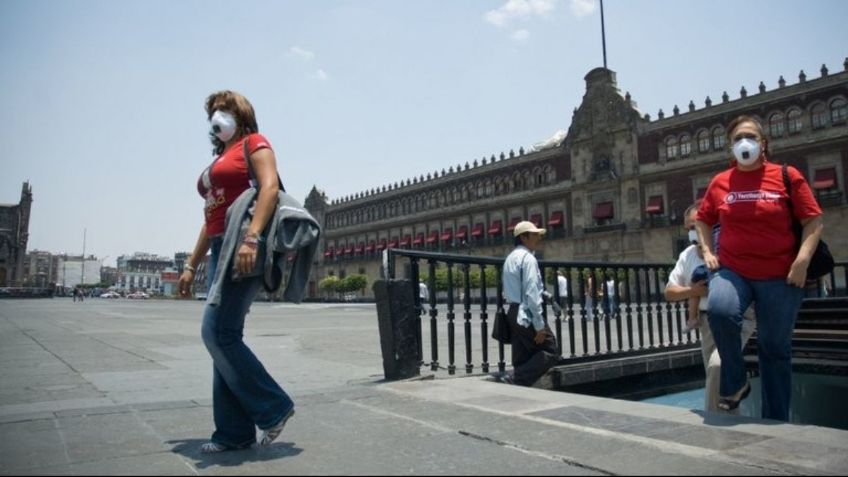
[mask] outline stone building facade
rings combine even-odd
[[[31,186],[26,181],[22,187],[20,202],[15,205],[0,205],[0,287],[23,286],[25,278],[24,266],[27,248],[30,213],[33,199]]]
[[[639,112],[629,93],[621,94],[614,71],[598,67],[586,75],[586,91],[580,107],[576,108],[563,143],[538,150],[506,153],[328,202],[326,195],[314,187],[304,204],[324,226],[324,234],[309,293],[315,297],[316,282],[326,276],[366,273],[371,283],[379,277],[380,253],[387,246],[477,255],[504,256],[511,248],[513,226],[520,220],[530,220],[550,230],[539,255],[547,259],[617,262],[673,262],[687,240],[681,225],[684,210],[703,194],[713,175],[729,166],[724,126],[743,113],[758,118],[767,130],[773,162],[793,164],[807,177],[825,211],[825,237],[837,259],[848,259],[848,229],[845,185],[848,178],[848,58],[840,72],[832,73],[823,65],[818,78],[807,78],[802,70],[795,84],[789,85],[781,75],[777,87],[769,91],[763,83],[751,94],[743,86],[738,98],[731,99],[727,93],[714,101],[708,96],[699,108],[692,100],[684,112],[677,105],[668,116],[661,109],[656,119]]]

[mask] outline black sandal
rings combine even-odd
[[[736,400],[729,398],[719,398],[718,408],[726,412],[734,410],[738,408],[742,400],[746,399],[750,393],[751,389],[750,383],[746,382],[744,390],[738,400]]]

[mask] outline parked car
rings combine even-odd
[[[118,293],[113,291],[109,291],[100,295],[100,298],[121,298],[121,295]]]
[[[150,295],[146,293],[139,291],[127,295],[127,298],[132,299],[146,299],[150,298]]]
[[[207,298],[207,293],[203,292],[196,292],[194,295],[195,299],[198,300],[206,300]]]

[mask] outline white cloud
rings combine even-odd
[[[289,49],[289,54],[304,60],[307,61],[313,60],[315,56],[314,52],[301,48],[297,46],[294,46]]]
[[[581,18],[594,13],[596,6],[596,0],[570,0],[570,8],[572,12],[576,17]]]
[[[507,0],[506,3],[497,9],[489,11],[484,15],[484,19],[488,22],[498,27],[503,27],[510,21],[517,18],[526,18],[532,16],[544,16],[554,10],[557,0]]]
[[[316,72],[311,75],[311,78],[322,82],[330,80],[329,79],[329,77],[327,73],[322,69],[318,69]]]
[[[512,39],[517,42],[522,43],[527,41],[530,35],[530,32],[526,30],[522,29],[515,31],[511,36]]]

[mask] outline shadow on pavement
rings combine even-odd
[[[259,447],[255,445],[250,448],[242,450],[235,450],[209,454],[200,452],[201,444],[208,442],[208,439],[185,439],[165,442],[174,446],[170,451],[192,459],[195,467],[199,469],[203,469],[213,466],[229,467],[242,465],[247,462],[262,462],[296,456],[303,452],[303,449],[296,447],[294,443],[281,442],[273,444],[267,447]]]

